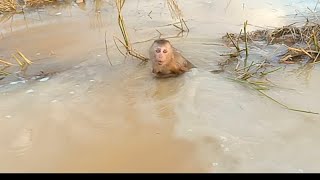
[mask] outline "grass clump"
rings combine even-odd
[[[247,21],[245,21],[243,28],[244,33],[242,35],[242,29],[239,34],[233,34],[227,33],[223,38],[227,44],[231,44],[235,49],[232,53],[228,54],[229,58],[222,64],[227,65],[231,62],[237,61],[238,62],[233,72],[235,75],[231,80],[245,85],[250,88],[260,93],[260,94],[278,104],[286,109],[293,111],[314,114],[318,114],[320,113],[292,108],[278,101],[270,96],[265,92],[276,86],[265,77],[268,75],[282,69],[282,67],[270,68],[271,67],[270,63],[265,60],[258,62],[252,61],[248,66],[249,48],[249,43],[256,41],[266,41],[267,44],[284,42],[296,44],[297,43],[303,43],[307,46],[304,48],[300,48],[288,47],[288,52],[282,56],[287,57],[287,53],[291,52],[295,54],[295,56],[300,56],[305,55],[311,59],[307,62],[316,63],[320,53],[320,49],[318,45],[319,33],[318,27],[305,27],[301,29],[284,27],[272,30],[260,30],[249,33],[247,31]],[[241,54],[244,50],[245,54],[245,58],[241,58]],[[279,41],[281,40],[285,40],[290,37],[290,41]],[[244,48],[239,47],[242,42]],[[279,63],[283,62],[283,59],[279,59]]]

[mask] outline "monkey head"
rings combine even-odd
[[[160,39],[159,40],[155,40],[151,47],[149,51],[150,57],[154,62],[152,62],[158,65],[163,66],[170,63],[174,57],[173,48],[169,41],[168,40]]]

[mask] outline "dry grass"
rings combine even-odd
[[[221,63],[220,65],[224,66],[228,65],[233,62],[237,61],[237,64],[233,71],[236,76],[235,80],[247,81],[251,84],[255,85],[256,89],[267,89],[266,87],[269,83],[269,81],[262,81],[265,76],[276,71],[281,68],[270,69],[271,65],[265,60],[258,62],[252,61],[248,66],[249,48],[249,43],[250,35],[247,31],[247,26],[248,24],[246,20],[243,25],[243,29],[241,29],[238,35],[227,33],[223,38],[236,49],[227,56],[231,57],[226,60],[226,61]],[[240,56],[242,51],[246,52],[242,62]],[[240,43],[244,43],[244,49],[240,49]],[[263,87],[261,86],[263,83]]]
[[[148,58],[139,53],[133,48],[132,44],[129,39],[128,33],[127,33],[123,17],[121,12],[123,7],[125,3],[125,0],[115,0],[118,13],[118,23],[123,37],[123,41],[116,37],[114,37],[114,41],[117,40],[126,48],[127,53],[126,53],[143,61],[147,61]],[[24,13],[24,10],[20,4],[15,0],[2,0],[0,3],[0,22],[8,21],[8,20],[13,18],[14,14],[19,13]],[[177,3],[176,0],[166,0],[171,14],[173,19],[177,19],[180,21],[170,24],[183,32],[187,31],[189,33],[189,29],[183,17],[182,12]],[[45,5],[49,5],[53,3],[57,3],[57,0],[25,0],[25,8],[37,8],[41,7]],[[98,27],[101,27],[102,23],[100,11],[101,7],[101,1],[98,0],[94,1],[97,8],[96,12],[96,16],[95,20],[97,20]],[[71,2],[70,0],[66,0],[62,2]],[[117,48],[119,46],[116,44]],[[94,26],[97,24],[93,24]]]
[[[279,28],[254,31],[250,33],[239,34],[228,34],[222,38],[229,44],[231,44],[239,50],[238,45],[236,45],[234,41],[237,39],[239,44],[239,40],[242,42],[246,41],[246,39],[250,42],[259,41],[264,41],[268,44],[283,44],[287,46],[287,51],[279,60],[280,63],[290,64],[294,64],[302,61],[307,60],[307,63],[316,63],[320,61],[320,48],[319,44],[320,36],[320,25],[318,24],[308,22],[303,27],[297,27],[293,24]]]
[[[17,14],[24,14],[26,9],[37,9],[42,7],[46,5],[49,5],[55,3],[57,4],[59,2],[56,0],[23,0],[23,2],[16,0],[0,0],[0,23],[6,22],[7,21],[11,19],[12,20],[14,15]],[[26,20],[26,18],[24,15],[24,19]],[[28,27],[27,23],[26,24]]]
[[[25,54],[18,50],[15,51],[17,52],[11,55],[17,63],[18,64],[12,63],[8,60],[0,59],[0,79],[2,79],[6,76],[11,74],[10,72],[4,71],[8,68],[15,66],[19,66],[19,71],[23,73],[21,74],[25,74],[25,72],[29,66],[30,65],[33,63],[30,59],[27,58]]]
[[[135,50],[133,48],[131,43],[129,39],[128,33],[127,33],[124,21],[124,19],[121,12],[122,12],[122,9],[125,3],[125,0],[116,0],[116,4],[118,12],[118,24],[120,28],[124,41],[123,43],[119,38],[115,37],[126,49],[128,54],[139,59],[143,61],[147,61],[150,59],[146,57],[139,53]],[[125,54],[121,52],[116,44],[117,47],[120,52],[124,55]],[[115,42],[115,39],[114,40]]]
[[[37,7],[45,5],[56,2],[58,0],[26,0],[26,6],[29,7]]]
[[[236,61],[238,62],[234,70],[235,77],[230,79],[236,82],[243,84],[252,89],[260,93],[260,94],[278,104],[286,109],[293,111],[314,114],[320,114],[316,112],[295,109],[290,107],[276,100],[263,91],[265,91],[277,86],[270,81],[265,77],[269,74],[273,73],[283,68],[281,67],[271,68],[269,67],[273,67],[265,60],[258,62],[252,61],[248,66],[247,63],[249,52],[249,42],[260,40],[266,40],[270,39],[272,41],[266,41],[269,43],[277,41],[278,38],[282,38],[288,35],[297,42],[303,42],[307,45],[306,49],[302,48],[298,48],[288,47],[288,52],[291,51],[291,54],[295,54],[294,56],[300,56],[305,55],[314,61],[311,62],[316,63],[318,57],[320,53],[319,51],[320,49],[318,45],[319,33],[319,29],[315,27],[304,27],[302,30],[297,28],[289,29],[286,27],[281,29],[277,29],[269,32],[267,31],[257,31],[250,33],[247,32],[247,21],[245,21],[243,26],[244,34],[241,33],[242,29],[238,35],[228,33],[223,37],[227,43],[235,48],[235,51],[229,54],[230,58],[225,61],[223,65],[228,65],[228,63]],[[245,57],[242,63],[239,57],[242,51],[245,51]],[[241,49],[239,45],[240,43],[244,43],[244,49]],[[291,59],[294,55],[292,55],[286,59]],[[304,33],[302,36],[302,31]]]
[[[7,13],[13,13],[18,12],[21,7],[20,6],[17,2],[16,0],[1,0],[0,3],[0,14]]]
[[[38,7],[52,3],[54,3],[58,1],[56,0],[24,0],[25,4],[20,3],[20,5],[17,0],[1,0],[0,3],[0,14],[11,13],[22,13],[23,9],[21,8],[25,5],[26,8],[33,8]]]
[[[271,31],[270,35],[267,40],[269,40],[268,43],[282,43],[287,45],[287,51],[279,60],[280,63],[293,64],[301,61],[306,59],[308,63],[314,63],[319,62],[319,57],[320,51],[319,44],[318,40],[320,39],[320,24],[312,24],[308,23],[301,27],[296,27],[292,25],[276,29]]]
[[[116,0],[116,4],[118,13],[118,24],[122,33],[123,41],[121,41],[118,37],[114,37],[114,41],[119,52],[125,56],[126,56],[125,53],[121,52],[116,42],[117,39],[126,49],[126,54],[128,54],[141,60],[145,62],[149,60],[150,59],[146,57],[134,50],[132,44],[129,39],[128,32],[127,34],[126,28],[122,14],[122,9],[125,3],[125,0]],[[187,26],[185,21],[182,16],[182,12],[178,6],[177,2],[174,0],[168,0],[166,1],[169,7],[170,12],[173,19],[178,19],[179,21],[180,22],[172,23],[171,25],[177,28],[182,32],[186,32],[185,31],[189,32],[189,28]],[[161,33],[159,33],[160,35],[161,37]]]
[[[183,16],[182,12],[177,3],[176,0],[169,0],[165,1],[167,2],[169,9],[170,12],[173,19],[176,20],[178,19],[180,21],[177,23],[173,23],[172,25],[177,28],[183,32],[187,31],[188,33],[189,31],[189,29],[183,17]],[[175,24],[179,24],[179,26],[177,25]]]
[[[100,30],[103,26],[103,23],[101,10],[103,6],[103,4],[104,4],[102,0],[94,0],[94,3],[93,10],[89,13],[93,12],[92,16],[90,13],[90,27],[92,28],[96,28]],[[81,6],[86,6],[82,4],[84,3],[80,3],[80,4],[77,5],[82,9],[84,9],[85,8]]]

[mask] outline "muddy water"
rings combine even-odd
[[[123,11],[130,39],[138,51],[145,55],[151,39],[159,35],[156,29],[171,40],[197,68],[176,79],[155,80],[150,75],[150,64],[142,65],[135,59],[123,57],[116,48],[113,41],[113,36],[121,37],[117,24],[116,10],[112,1],[104,1],[100,8],[89,2],[85,5],[59,6],[52,7],[26,14],[26,21],[21,16],[15,16],[14,21],[1,24],[1,57],[8,59],[17,48],[34,62],[28,70],[26,79],[20,79],[13,75],[1,81],[0,124],[0,172],[7,172],[318,172],[320,159],[318,155],[320,148],[317,138],[320,134],[320,116],[289,111],[251,90],[241,85],[228,80],[225,73],[212,74],[207,71],[216,69],[218,62],[224,59],[219,55],[231,51],[221,45],[220,37],[227,32],[239,32],[244,21],[249,20],[251,30],[261,27],[285,25],[310,13],[307,7],[314,8],[317,1],[209,1],[187,1],[180,5],[190,30],[189,35],[174,39],[179,30],[165,25],[173,22],[164,1],[155,2],[141,1],[127,1]],[[270,75],[269,79],[284,88],[275,88],[268,92],[272,97],[293,108],[320,112],[318,102],[320,98],[319,67],[315,67],[308,73],[300,73],[300,65],[292,65]],[[252,49],[252,59],[270,58],[271,52],[261,49]],[[50,75],[41,79],[32,79],[42,71]],[[107,40],[109,62],[106,54],[105,33]],[[18,70],[14,66],[11,71]]]

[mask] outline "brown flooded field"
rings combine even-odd
[[[129,56],[125,58],[118,50],[114,43],[113,36],[123,39],[117,22],[117,10],[113,0],[95,0],[80,4],[76,3],[53,5],[20,15],[15,15],[13,19],[0,24],[0,59],[6,59],[16,64],[12,56],[18,49],[33,62],[26,72],[26,78],[22,79],[13,74],[0,81],[0,172],[257,172],[319,172],[320,161],[318,140],[320,123],[320,115],[289,111],[253,90],[226,78],[229,74],[227,71],[215,74],[208,72],[219,68],[218,64],[226,58],[222,55],[232,51],[224,45],[221,37],[228,33],[239,33],[244,21],[249,20],[249,31],[269,27],[280,27],[295,22],[305,22],[304,17],[310,15],[310,9],[316,7],[317,1],[250,1],[199,0],[177,1],[191,32],[178,37],[179,29],[167,25],[174,22],[165,1],[131,0],[126,2],[122,11],[130,40],[136,50],[145,56],[153,40],[161,33],[163,37],[167,38],[197,67],[177,78],[163,79],[156,79],[151,76],[151,67],[149,62],[141,65],[139,60]],[[320,113],[320,70],[318,64],[310,71],[301,73],[302,65],[298,64],[280,65],[282,69],[269,75],[268,79],[279,86],[268,91],[269,95],[291,107]],[[250,50],[250,59],[260,60],[267,59],[273,61],[276,47],[272,46],[258,45]],[[18,70],[18,66],[12,66],[8,70],[13,73]],[[49,75],[38,79],[33,78],[42,73]],[[106,53],[106,43],[108,48],[108,57]]]

